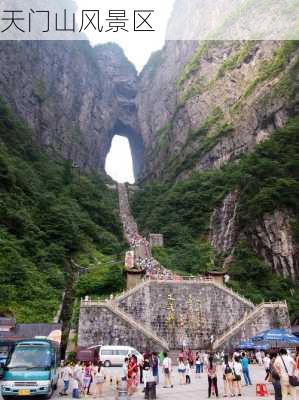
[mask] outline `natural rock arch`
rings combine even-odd
[[[108,146],[105,158],[105,160],[111,148],[111,144],[114,136],[116,135],[125,137],[128,139],[131,151],[133,164],[133,170],[135,179],[137,180],[142,166],[144,153],[144,145],[142,137],[132,126],[126,124],[119,119],[115,123],[113,129],[111,130],[111,134],[109,138]]]

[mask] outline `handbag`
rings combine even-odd
[[[292,375],[289,375],[288,370],[286,366],[282,356],[280,356],[281,359],[284,365],[285,370],[289,377],[289,383],[290,385],[295,387],[299,386],[299,381],[297,377]]]
[[[299,386],[299,382],[298,377],[294,376],[289,376],[289,381],[290,385],[295,387]]]

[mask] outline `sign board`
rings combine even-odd
[[[150,246],[151,248],[156,247],[163,247],[164,245],[164,239],[162,234],[153,234],[152,232],[149,236]]]
[[[133,269],[134,267],[134,251],[127,251],[125,257],[125,265],[127,269]]]

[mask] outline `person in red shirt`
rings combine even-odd
[[[138,371],[138,366],[137,357],[134,355],[132,355],[129,360],[128,369],[128,395],[132,395],[136,390],[137,389],[138,377],[137,379]]]
[[[178,356],[178,361],[180,362],[184,362],[185,355],[184,354],[184,350],[182,349]]]
[[[189,362],[191,368],[193,367],[194,363],[194,358],[191,348],[188,353],[188,357],[187,358]]]

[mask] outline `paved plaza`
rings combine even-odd
[[[174,388],[163,388],[163,384],[160,383],[157,387],[157,399],[166,400],[202,400],[208,398],[208,388],[207,375],[203,373],[200,378],[196,378],[192,374],[192,381],[190,385],[179,385],[178,375],[175,370],[173,373],[173,378]],[[265,372],[263,367],[253,365],[250,370],[253,383],[253,386],[242,387],[243,394],[242,398],[245,400],[250,400],[257,399],[255,392],[256,388],[256,383],[264,383]],[[115,399],[115,384],[106,383],[104,389],[104,394],[102,399],[109,400]],[[219,392],[219,398],[223,398],[223,383],[221,371],[219,367],[218,380]],[[111,375],[114,377],[119,376],[120,372],[120,368],[107,368],[105,373],[109,376]],[[138,391],[130,398],[138,400],[144,399],[144,395],[142,392],[142,388],[140,385]],[[60,396],[57,393],[53,398],[69,398],[66,396]],[[268,383],[267,388],[272,391],[272,385]],[[270,399],[274,399],[274,396],[270,394],[267,398]],[[85,398],[92,398],[92,396],[88,396]]]

